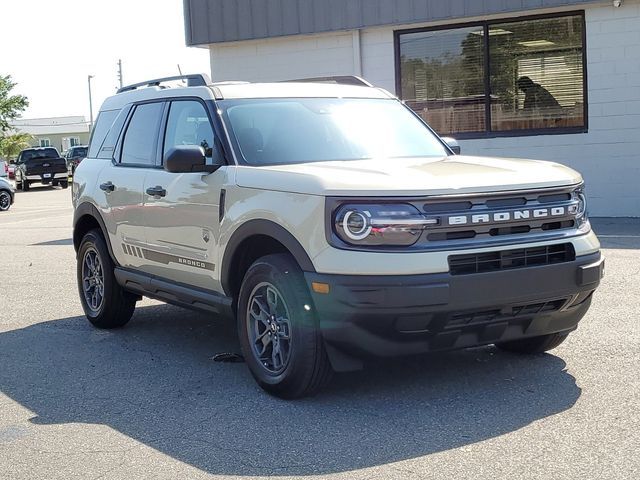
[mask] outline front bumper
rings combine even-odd
[[[319,319],[320,325],[334,368],[341,370],[358,368],[353,359],[371,356],[397,356],[470,347],[573,330],[589,308],[592,294],[598,286],[604,271],[604,260],[599,253],[579,257],[573,262],[468,275],[453,275],[446,273],[404,276],[351,276],[305,273]],[[313,281],[330,285],[330,294],[318,294],[312,290]]]

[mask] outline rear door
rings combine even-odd
[[[146,223],[146,235],[149,251],[147,255],[148,263],[145,267],[148,272],[173,281],[216,291],[220,285],[215,280],[218,267],[219,211],[221,192],[228,181],[229,168],[223,167],[213,173],[170,173],[161,168],[150,170],[145,178],[144,199],[144,215]],[[198,99],[173,100],[169,105],[162,130],[164,139],[160,143],[163,154],[178,145],[198,145],[203,147],[208,162],[212,163],[221,155],[215,139],[214,131],[206,105]]]
[[[100,150],[100,155],[112,155],[112,160],[100,173],[98,182],[101,212],[107,228],[116,259],[122,267],[140,268],[144,263],[144,252],[146,248],[145,225],[143,209],[143,191],[146,174],[156,166],[158,151],[157,145],[160,125],[165,105],[162,101],[133,105],[124,122],[124,130],[115,143],[107,138]]]

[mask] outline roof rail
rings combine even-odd
[[[286,82],[303,83],[333,83],[338,84],[360,86],[373,87],[373,85],[367,81],[360,77],[356,76],[346,76],[331,76],[323,77],[307,78],[291,80],[287,80]]]
[[[117,92],[118,94],[129,91],[132,91],[142,87],[160,86],[161,83],[180,80],[187,80],[187,85],[190,87],[210,85],[211,81],[210,78],[205,74],[191,74],[187,75],[183,75],[160,78],[134,84],[122,87]]]

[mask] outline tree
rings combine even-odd
[[[12,159],[18,156],[19,153],[23,150],[30,147],[30,142],[33,138],[30,134],[24,133],[17,133],[12,135],[8,135],[4,137],[0,137],[0,158]]]
[[[8,76],[0,76],[0,137],[4,137],[7,131],[11,130],[11,121],[15,120],[29,105],[28,99],[22,95],[11,95],[11,90],[17,85],[12,81],[11,76],[7,75]]]

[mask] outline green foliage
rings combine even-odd
[[[12,81],[11,76],[7,75],[8,76],[0,76],[0,136],[4,137],[7,131],[11,129],[10,123],[17,118],[29,105],[28,99],[22,95],[11,95],[11,90],[17,85]]]
[[[0,158],[12,159],[17,157],[20,152],[25,149],[30,147],[30,142],[33,137],[26,133],[18,133],[16,134],[0,137]]]

